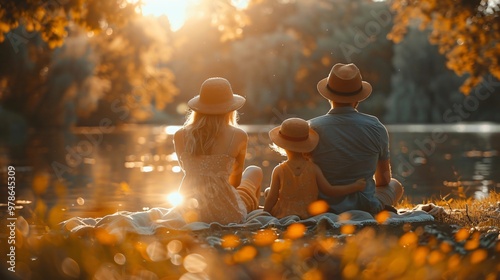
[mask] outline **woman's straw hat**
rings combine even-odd
[[[193,111],[211,115],[215,115],[224,114],[238,109],[242,107],[246,100],[244,97],[234,94],[230,84],[226,79],[218,77],[206,79],[201,86],[200,94],[188,101],[188,105]]]
[[[269,135],[270,139],[278,146],[286,150],[305,153],[310,152],[316,147],[319,141],[319,137],[317,133],[312,129],[310,127],[307,121],[299,118],[288,118],[279,126],[270,130]]]
[[[363,81],[359,70],[355,64],[347,64],[337,63],[332,68],[328,77],[323,79],[317,84],[317,88],[320,94],[327,99],[335,102],[344,103],[350,103],[359,102],[367,98],[372,93],[372,87],[367,81]]]

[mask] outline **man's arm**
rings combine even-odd
[[[390,161],[389,159],[387,160],[379,160],[377,164],[377,167],[375,173],[375,182],[377,187],[380,186],[384,186],[388,185],[391,180],[392,176],[391,171]]]

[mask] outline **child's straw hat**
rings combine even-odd
[[[290,118],[283,121],[282,125],[277,127],[270,130],[269,135],[270,139],[278,146],[286,150],[305,153],[310,152],[316,147],[319,141],[319,137],[317,133],[312,129],[310,127],[307,121],[299,118]]]

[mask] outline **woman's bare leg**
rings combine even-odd
[[[261,168],[257,166],[247,166],[242,175],[241,185],[236,188],[246,206],[248,212],[258,209],[260,200],[261,186],[263,177],[263,173]]]

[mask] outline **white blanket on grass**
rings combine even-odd
[[[72,233],[83,233],[93,229],[99,228],[104,229],[109,233],[113,234],[134,233],[144,235],[151,235],[161,228],[168,230],[195,231],[209,229],[229,229],[256,230],[261,228],[276,227],[283,227],[284,228],[293,223],[301,223],[310,228],[313,228],[321,224],[334,228],[340,228],[343,224],[364,225],[372,225],[378,223],[376,219],[370,214],[366,212],[357,210],[348,211],[340,215],[329,213],[325,213],[302,220],[297,216],[293,215],[279,219],[260,209],[250,212],[247,216],[245,223],[233,223],[225,225],[217,223],[210,223],[198,222],[186,223],[180,214],[167,208],[153,208],[149,210],[141,212],[129,212],[123,211],[119,212],[99,218],[85,218],[75,217],[61,223],[63,230]],[[399,211],[399,214],[390,212],[387,218],[381,223],[388,225],[395,225],[407,223],[433,221],[434,219],[432,215],[425,211],[416,208],[409,210]]]

